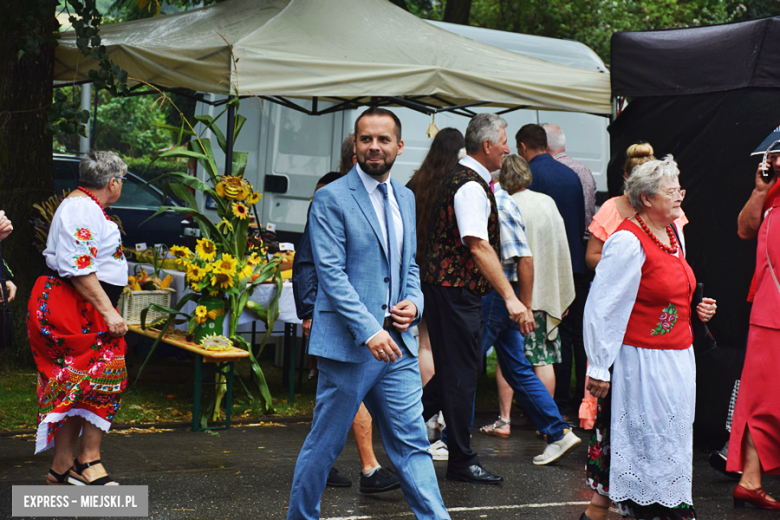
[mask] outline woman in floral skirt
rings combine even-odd
[[[696,371],[690,323],[692,295],[697,283],[672,226],[682,215],[680,205],[685,195],[679,184],[679,170],[670,155],[663,160],[652,160],[636,168],[626,182],[626,190],[634,215],[624,221],[605,243],[585,309],[584,320],[585,347],[590,365],[587,370],[589,392],[602,399],[612,387],[610,433],[609,498],[617,504],[622,515],[642,520],[694,520],[696,516],[692,501],[692,427],[695,410],[695,383]],[[695,310],[702,322],[709,321],[716,311],[716,301],[705,297]],[[606,518],[606,509],[594,513],[592,504],[581,519]],[[599,455],[597,448],[590,455]]]
[[[117,485],[108,475],[100,460],[100,444],[118,409],[122,393],[126,387],[125,342],[123,337],[128,330],[125,322],[116,309],[118,298],[127,282],[127,263],[122,251],[121,237],[117,224],[106,215],[104,208],[120,199],[127,167],[116,153],[96,151],[82,158],[79,169],[79,187],[63,200],[52,220],[45,251],[47,272],[37,280],[28,304],[27,324],[32,351],[38,370],[38,427],[35,453],[54,447],[54,459],[47,480],[47,484]],[[72,458],[80,435],[81,443],[77,458]]]

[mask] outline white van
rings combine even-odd
[[[325,174],[338,169],[342,141],[353,129],[355,120],[364,108],[317,116],[313,116],[273,103],[254,99],[243,99],[239,112],[248,119],[233,149],[250,153],[245,176],[263,195],[258,207],[262,224],[275,223],[279,240],[297,243],[306,223],[307,211],[317,180]],[[566,134],[567,154],[589,167],[593,172],[598,191],[607,192],[606,176],[609,154],[608,119],[601,116],[557,111],[515,110],[502,115],[509,124],[507,131],[510,148],[516,153],[514,136],[521,126],[530,123],[553,123],[561,127]],[[433,25],[469,38],[512,51],[566,65],[607,73],[606,66],[592,50],[582,43],[431,21]],[[422,162],[432,141],[425,133],[433,120],[438,128],[455,127],[465,133],[468,117],[448,113],[439,114],[434,117],[404,108],[391,108],[402,120],[402,136],[405,146],[392,171],[393,178],[405,185]],[[200,103],[197,112],[216,115],[221,109]],[[474,112],[501,112],[495,108],[473,108]],[[224,166],[224,158],[217,147],[217,163]],[[311,102],[296,100],[302,106],[310,110]],[[202,209],[205,201],[199,200]],[[221,121],[224,130],[224,116]]]

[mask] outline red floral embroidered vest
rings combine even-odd
[[[446,177],[437,194],[431,214],[426,259],[419,259],[421,266],[421,280],[432,285],[459,287],[466,287],[478,296],[484,296],[491,291],[492,287],[480,272],[468,248],[462,243],[454,208],[454,197],[459,188],[467,182],[475,181],[484,189],[490,202],[491,212],[488,221],[488,232],[489,242],[500,258],[500,232],[496,202],[489,185],[475,171],[458,164],[453,172]]]
[[[623,343],[640,348],[682,350],[690,347],[693,340],[690,323],[690,305],[696,282],[693,272],[681,252],[678,257],[663,251],[634,223],[626,219],[617,229],[630,231],[641,241],[646,257],[642,269],[642,276],[636,300],[628,324]]]

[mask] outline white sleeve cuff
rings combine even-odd
[[[609,382],[611,379],[609,370],[606,368],[597,367],[590,364],[587,369],[586,374],[590,378],[602,381]]]
[[[380,330],[373,334],[365,341],[365,345],[367,346],[370,341],[384,329],[380,329]]]

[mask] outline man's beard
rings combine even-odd
[[[368,174],[374,177],[381,177],[391,170],[395,160],[388,162],[385,157],[385,163],[369,163],[365,160],[358,159],[358,163],[363,171]]]

